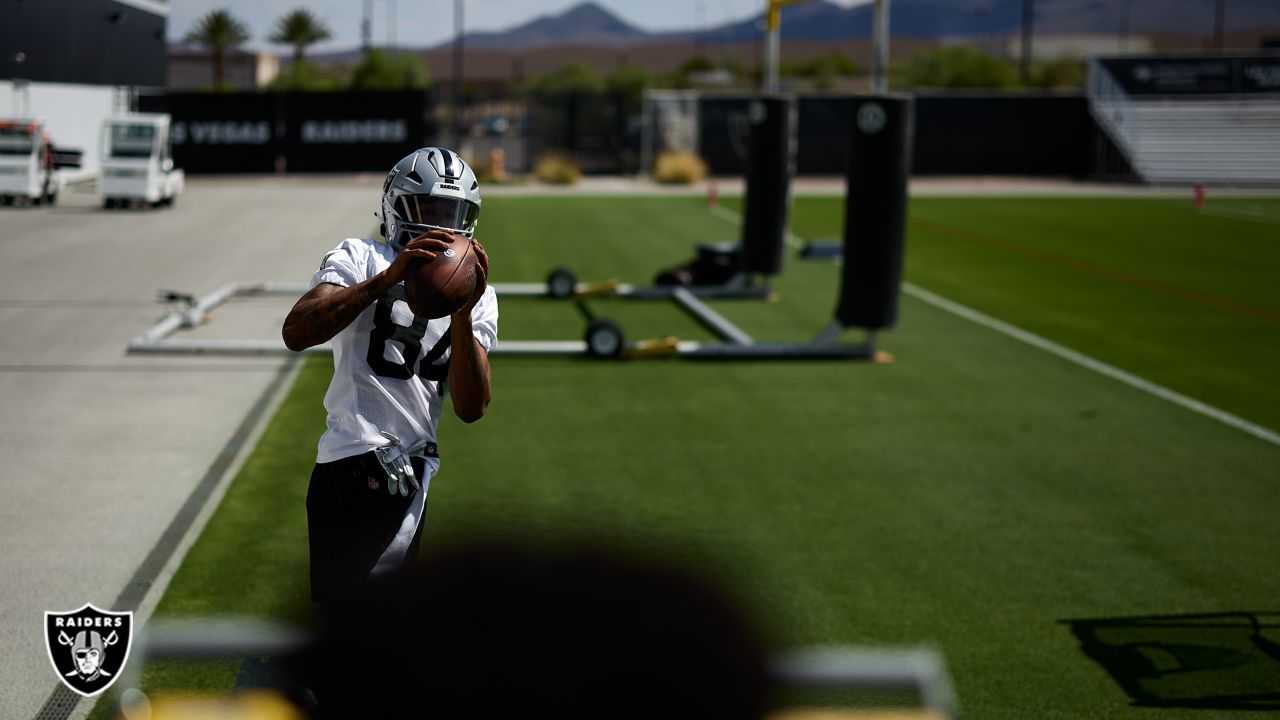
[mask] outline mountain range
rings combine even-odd
[[[621,48],[647,44],[692,40],[710,43],[734,43],[755,41],[761,37],[762,15],[738,22],[696,30],[652,33],[629,24],[595,2],[584,2],[562,13],[541,17],[505,31],[467,33],[465,43],[468,48],[520,50],[551,46],[589,46]],[[1036,0],[1034,4],[1033,29],[1038,34],[1084,34],[1161,33],[1210,36],[1215,28],[1215,0]],[[893,36],[929,38],[1006,35],[1021,31],[1024,0],[892,0],[890,23]],[[846,7],[824,0],[812,0],[782,9],[782,35],[785,40],[834,40],[864,38],[871,35],[873,9],[871,3]],[[1254,31],[1280,33],[1280,0],[1231,0],[1225,4],[1225,32]]]

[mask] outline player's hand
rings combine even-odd
[[[489,269],[487,253],[479,242],[473,238],[470,241],[478,262],[476,269],[476,285],[472,296],[468,303],[455,314],[469,316],[472,310],[483,296],[487,285],[487,277]]]
[[[410,263],[416,260],[429,262],[435,259],[437,253],[446,250],[455,239],[450,233],[442,230],[432,230],[413,239],[398,253],[390,266],[382,272],[387,287],[403,281]]]

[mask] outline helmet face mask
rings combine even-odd
[[[429,147],[418,150],[402,159],[390,172],[383,186],[382,205],[383,233],[389,245],[398,252],[412,239],[428,231],[439,229],[461,234],[469,238],[473,236],[478,219],[481,201],[478,183],[472,170],[457,154],[444,148]]]
[[[399,196],[393,206],[400,218],[399,233],[396,244],[402,247],[411,239],[431,230],[440,229],[472,236],[478,219],[479,206],[468,201],[455,198],[416,194]],[[403,239],[407,233],[408,239]]]

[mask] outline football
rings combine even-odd
[[[476,271],[478,261],[469,239],[461,235],[454,235],[449,248],[436,254],[433,261],[414,261],[408,268],[405,279],[406,300],[413,313],[417,316],[431,319],[446,317],[460,310],[471,298],[475,290],[477,280]]]

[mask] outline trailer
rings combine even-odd
[[[24,204],[39,205],[56,203],[59,194],[65,185],[59,169],[68,165],[57,163],[49,135],[42,120],[37,118],[0,118],[0,201],[5,205]]]
[[[170,116],[166,114],[147,114],[139,113],[108,118],[104,123],[101,138],[101,174],[99,189],[103,199],[103,206],[108,209],[141,204],[157,207],[172,205],[185,187],[185,173],[174,165],[169,138]]]

